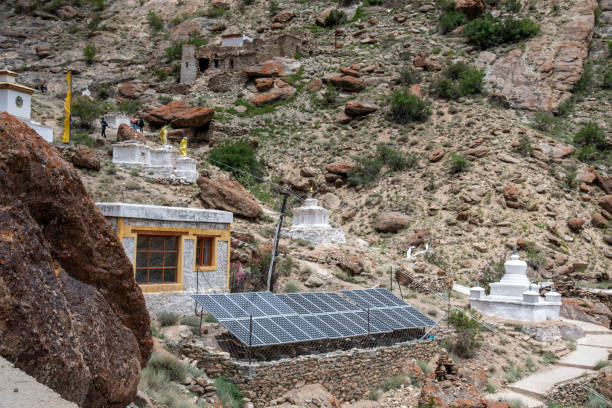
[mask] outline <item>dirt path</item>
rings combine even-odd
[[[67,401],[62,398],[54,391],[39,382],[19,369],[14,367],[14,365],[0,356],[0,408],[29,408],[38,407],[61,408],[78,408],[76,404]]]

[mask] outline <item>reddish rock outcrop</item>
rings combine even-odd
[[[346,176],[349,170],[350,170],[355,166],[354,164],[346,163],[333,163],[326,165],[325,168],[329,173],[331,173],[342,176]]]
[[[121,142],[129,140],[138,140],[144,143],[145,139],[143,135],[136,131],[127,124],[123,123],[119,127],[117,131],[117,141]]]
[[[143,90],[141,84],[140,86],[131,82],[128,82],[121,85],[118,90],[118,100],[135,100],[139,98],[142,94]]]
[[[381,232],[396,232],[405,228],[408,226],[410,221],[408,217],[402,214],[398,213],[381,213],[376,218],[374,227],[376,231]]]
[[[274,85],[274,80],[271,78],[258,78],[256,79],[255,80],[255,85],[258,91],[266,91],[271,89]]]
[[[607,194],[612,194],[612,176],[609,176],[603,175],[597,172],[595,172],[596,179],[595,180],[595,184],[596,184]]]
[[[608,224],[608,220],[600,214],[596,214],[598,213],[592,215],[591,222],[594,227],[604,229],[606,228]]]
[[[72,156],[71,161],[74,166],[87,169],[98,171],[101,169],[101,164],[99,159],[93,150],[85,146],[80,145],[76,147]]]
[[[274,16],[273,21],[275,22],[282,23],[286,23],[292,20],[296,15],[294,12],[286,11],[284,11]]]
[[[238,182],[230,180],[215,180],[205,177],[201,177],[196,181],[201,190],[200,197],[205,206],[209,208],[229,211],[235,214],[249,218],[258,218],[263,212],[261,207],[247,192]]]
[[[486,80],[491,81],[493,89],[506,96],[512,106],[519,109],[556,111],[560,103],[571,96],[571,90],[582,75],[584,63],[588,55],[588,49],[593,34],[594,22],[594,12],[598,3],[593,0],[582,0],[576,2],[567,10],[555,17],[551,17],[546,24],[542,24],[540,34],[524,43],[518,44],[513,50],[497,58],[488,59],[484,56],[492,53],[483,53],[482,58],[490,62],[485,62]]]
[[[437,162],[441,160],[444,157],[445,153],[443,148],[438,148],[431,153],[429,154],[428,159],[431,162]]]
[[[571,218],[573,219],[569,219],[567,223],[569,228],[574,232],[577,233],[581,231],[583,229],[585,222],[583,219],[579,218]]]
[[[612,195],[606,195],[600,199],[598,203],[601,208],[609,213],[612,213]]]
[[[267,77],[280,76],[284,76],[286,71],[283,65],[277,61],[273,60],[269,60],[262,63],[246,67],[243,70],[248,77],[252,79],[255,78]]]
[[[608,307],[604,304],[595,300],[587,299],[563,298],[560,316],[570,319],[589,322],[609,328],[612,316],[612,313]]]
[[[178,112],[170,123],[175,128],[197,128],[208,124],[213,119],[214,113],[214,109],[202,106],[203,107],[194,107]]]
[[[132,266],[113,230],[90,199],[75,169],[66,163],[57,149],[44,141],[31,129],[12,116],[2,112],[0,116],[0,188],[0,319],[0,354],[27,373],[56,391],[64,398],[86,407],[122,407],[130,403],[136,395],[141,366],[148,360],[152,345],[149,317],[140,288],[134,281]]]
[[[189,108],[186,103],[182,100],[176,100],[178,101],[173,101],[168,104],[158,108],[152,110],[144,114],[143,119],[152,126],[159,127],[163,126],[169,123],[177,117],[179,113]]]
[[[330,83],[335,87],[344,90],[352,92],[357,92],[365,89],[365,82],[358,78],[347,75],[341,76],[333,77],[329,79]]]
[[[251,103],[256,106],[262,106],[268,104],[273,104],[291,98],[295,93],[295,88],[290,86],[286,86],[281,88],[275,88],[265,93],[259,94],[250,99]]]

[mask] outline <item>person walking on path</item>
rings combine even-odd
[[[138,130],[138,120],[136,116],[134,115],[131,120],[131,126],[134,130]]]
[[[138,121],[138,127],[140,131],[141,134],[143,134],[144,124],[145,126],[144,120],[141,118],[139,118]]]
[[[106,138],[106,129],[109,125],[107,121],[106,121],[104,117],[102,117],[100,122],[101,124],[101,135],[105,140]]]

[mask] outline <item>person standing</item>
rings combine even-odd
[[[133,129],[134,130],[138,130],[138,120],[136,116],[134,115],[131,120],[131,126]]]
[[[141,134],[143,134],[144,125],[145,125],[143,118],[139,118],[138,121],[138,127],[140,131]]]
[[[102,117],[100,122],[101,124],[101,135],[105,140],[106,138],[106,129],[109,125],[107,121],[106,121],[104,117]]]
[[[47,87],[46,82],[43,82],[42,86],[41,84],[41,90],[42,94],[47,94],[48,90]]]

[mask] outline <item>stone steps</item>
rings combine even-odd
[[[584,337],[578,340],[577,345],[596,347],[608,349],[612,349],[612,335],[601,335],[589,334]]]
[[[562,321],[569,323],[581,328],[584,331],[585,335],[592,334],[597,334],[595,335],[604,334],[608,334],[612,335],[612,330],[609,329],[603,326],[587,322],[580,321],[563,318],[561,318]]]
[[[557,366],[549,370],[534,374],[519,381],[508,385],[507,388],[511,390],[533,398],[543,400],[548,392],[550,390],[558,383],[577,378],[586,373],[592,373],[593,371],[581,368],[571,367]]]
[[[575,351],[568,354],[556,363],[560,366],[588,369],[593,369],[600,360],[608,360],[608,349],[600,347],[594,347],[590,346],[578,345]]]

